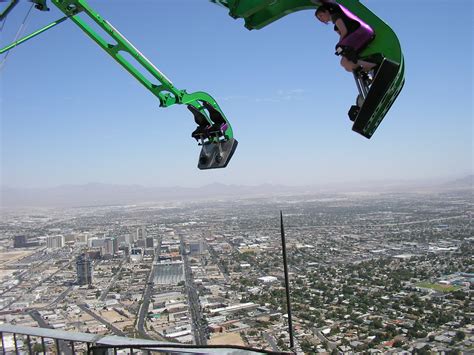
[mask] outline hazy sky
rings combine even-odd
[[[204,90],[214,96],[232,123],[239,146],[229,166],[222,170],[201,171],[196,168],[200,148],[190,136],[195,127],[192,116],[183,105],[159,108],[159,101],[71,22],[67,22],[12,50],[1,72],[1,184],[14,187],[37,187],[94,182],[154,186],[196,186],[216,182],[231,184],[281,183],[293,185],[337,181],[455,177],[472,173],[473,0],[457,1],[454,12],[451,0],[371,0],[363,2],[391,26],[399,36],[406,60],[406,84],[397,101],[372,138],[368,140],[353,132],[346,112],[355,100],[356,89],[352,76],[340,67],[333,50],[337,39],[332,29],[314,21],[313,10],[290,15],[259,31],[246,31],[242,21],[230,18],[225,9],[202,0],[151,0],[144,1],[103,1],[90,1],[91,6],[116,27],[180,88],[190,92]],[[0,41],[2,47],[11,42],[31,4],[23,0],[7,20]],[[53,6],[47,14],[33,9],[25,34],[61,17],[61,13]]]

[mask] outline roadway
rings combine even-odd
[[[78,304],[79,308],[88,314],[101,323],[107,326],[107,328],[111,330],[115,335],[127,337],[127,334],[126,334],[122,331],[113,325],[102,317],[97,314],[89,309],[86,304]]]
[[[160,337],[156,336],[152,338],[147,332],[145,328],[145,324],[150,302],[151,296],[153,292],[153,281],[156,271],[156,264],[158,263],[161,249],[161,244],[162,240],[160,236],[158,239],[158,244],[155,250],[155,256],[152,265],[143,294],[142,298],[142,302],[139,309],[137,316],[136,329],[139,334],[142,338],[148,339],[152,339],[165,341],[167,339]]]
[[[337,344],[334,342],[329,341],[322,333],[319,328],[313,328],[313,334],[317,336],[323,343],[327,343],[328,348],[332,351],[332,350],[337,349]]]
[[[119,266],[119,269],[114,276],[106,289],[103,290],[99,298],[100,301],[105,301],[107,295],[109,291],[115,284],[117,280],[120,275],[123,268],[124,260],[122,260]]]
[[[75,286],[69,286],[66,290],[61,293],[58,297],[46,306],[38,308],[36,309],[39,310],[48,309],[53,307],[57,304],[63,301],[67,295],[74,287]]]
[[[54,329],[49,323],[45,321],[38,311],[39,310],[31,310],[30,312],[29,310],[29,315],[36,321],[41,328],[45,328]]]
[[[31,318],[34,320],[38,323],[39,327],[43,328],[54,329],[48,322],[46,322],[38,311],[39,310],[32,310],[27,313],[31,316]],[[69,355],[73,355],[72,350],[68,344],[61,340],[58,340],[58,342],[61,354]]]
[[[44,282],[49,281],[52,277],[68,268],[73,262],[71,261],[70,263],[60,269],[59,269],[52,274],[47,277],[36,284],[27,289],[26,292],[31,293],[35,289],[42,285]],[[23,296],[23,294],[16,297],[10,302],[2,308],[1,307],[0,311],[4,310],[17,301]],[[9,311],[7,309],[6,313],[8,314]],[[6,314],[2,312],[1,312],[0,312],[0,314]]]
[[[273,351],[278,352],[282,351],[278,348],[278,347],[276,342],[274,336],[267,333],[264,333],[262,332],[265,339],[271,347]]]
[[[187,295],[192,321],[191,325],[196,345],[207,345],[207,338],[208,328],[202,316],[199,298],[193,280],[191,269],[189,265],[184,242],[184,239],[182,235],[180,235],[180,244],[181,254],[183,259],[185,276],[185,287]]]
[[[218,255],[212,246],[209,246],[206,242],[206,247],[213,261],[218,267],[220,271],[223,275],[227,284],[231,282],[230,278],[228,274],[223,268],[220,262],[220,259]]]

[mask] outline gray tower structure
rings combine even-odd
[[[91,285],[92,283],[92,261],[88,258],[86,254],[81,254],[81,255],[77,257],[76,261],[77,279],[77,283],[80,285]]]

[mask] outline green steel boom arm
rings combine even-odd
[[[55,5],[78,26],[94,41],[129,72],[133,76],[157,97],[160,101],[160,106],[165,107],[178,103],[182,103],[182,99],[185,91],[177,89],[169,79],[162,73],[136,48],[116,29],[110,23],[104,19],[97,13],[83,0],[50,0]],[[110,36],[116,41],[116,44],[109,43],[79,16],[80,12],[86,14]],[[140,70],[127,60],[122,54],[124,52],[130,54],[141,66],[155,77],[162,85],[156,85],[151,82],[142,74]]]
[[[88,35],[95,42],[121,65],[144,86],[150,91],[159,99],[161,107],[167,107],[176,104],[181,104],[190,105],[198,109],[206,118],[211,125],[213,123],[208,116],[200,101],[208,102],[221,113],[224,120],[228,123],[222,111],[212,96],[205,92],[197,92],[189,94],[185,90],[181,90],[175,87],[169,78],[168,78],[115,28],[107,21],[91,8],[85,0],[50,0],[57,7]],[[116,41],[116,44],[109,43],[85,22],[78,14],[84,13],[91,19],[111,37]],[[146,70],[155,78],[159,81],[158,85],[148,80],[142,73],[141,69]],[[134,58],[141,68],[139,68],[131,63],[123,56],[123,52],[127,53]],[[229,139],[233,137],[233,133],[230,124],[227,124],[227,128],[224,135]]]
[[[175,87],[169,78],[168,78],[110,23],[93,10],[85,0],[50,0],[54,5],[67,16],[63,17],[1,49],[0,54],[5,52],[59,24],[68,19],[72,20],[76,25],[154,95],[158,98],[161,107],[168,107],[175,104],[183,104],[193,108],[200,118],[200,125],[206,124],[210,126],[217,125],[211,118],[217,114],[220,122],[224,122],[222,133],[225,141],[233,139],[233,133],[232,128],[218,104],[210,94],[200,91],[192,93],[188,93]],[[109,36],[117,43],[110,43],[98,33],[80,16],[86,15],[93,21]],[[47,11],[46,0],[32,0],[36,8],[43,11]],[[5,17],[18,0],[12,0],[9,6],[1,13]],[[158,82],[151,82],[144,74],[144,70],[150,73]],[[205,136],[211,142],[219,142],[218,136]],[[132,63],[124,57],[125,52],[135,59],[136,63]]]
[[[232,127],[217,103],[212,96],[205,92],[200,91],[192,93],[188,93],[175,87],[171,81],[115,28],[90,7],[85,0],[50,0],[65,16],[26,36],[5,47],[0,49],[1,54],[61,23],[67,19],[71,19],[76,25],[144,86],[159,99],[160,107],[168,107],[175,104],[185,104],[193,115],[195,121],[198,126],[191,135],[202,145],[198,166],[199,169],[213,169],[226,167],[234,153],[238,143],[233,137]],[[115,43],[110,43],[88,24],[83,18],[87,16],[101,28]],[[34,3],[36,8],[43,11],[49,11],[45,0],[29,0]],[[1,13],[4,18],[18,1],[11,0],[9,7]],[[143,74],[146,70],[157,82],[152,82]],[[131,63],[123,54],[129,54],[137,63]]]

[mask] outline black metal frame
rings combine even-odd
[[[53,340],[58,354],[65,352],[69,354],[76,354],[76,343],[86,344],[87,350],[87,354],[100,355],[108,354],[108,351],[113,349],[115,355],[118,350],[129,349],[131,355],[136,351],[144,351],[148,353],[154,352],[167,353],[173,353],[175,348],[177,353],[196,353],[200,354],[205,353],[205,350],[236,350],[247,351],[251,354],[279,354],[286,355],[295,354],[292,352],[281,352],[251,348],[246,346],[206,345],[181,344],[177,343],[149,344],[141,344],[137,343],[131,344],[100,344],[100,339],[97,343],[86,341],[74,340],[54,337],[54,329],[47,329],[52,332],[51,336],[35,335],[33,331],[29,334],[25,332],[0,331],[1,345],[1,354],[5,355],[7,354],[5,346],[4,337],[5,334],[13,334],[15,349],[15,354],[19,355],[21,352],[17,343],[17,335],[23,335],[27,337],[26,343],[28,348],[28,354],[35,354],[32,347],[31,340],[31,336],[41,338],[43,354],[47,355],[47,350],[44,338]],[[65,351],[64,346],[69,348]]]

